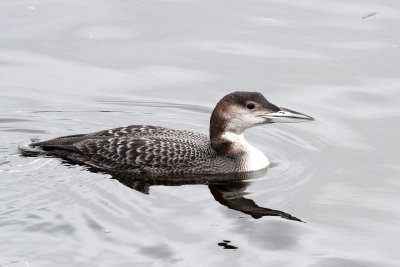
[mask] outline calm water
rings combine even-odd
[[[0,265],[15,266],[400,266],[399,132],[400,124],[400,5],[398,1],[327,1],[203,1],[26,1],[4,0],[0,2],[0,241]],[[272,124],[247,131],[247,139],[266,154],[274,164],[266,174],[245,185],[230,188],[239,200],[245,198],[260,208],[277,210],[298,217],[306,223],[268,216],[256,219],[223,203],[218,196],[225,192],[205,185],[150,186],[148,195],[126,186],[109,175],[89,172],[85,167],[69,165],[57,159],[21,157],[16,147],[32,138],[44,139],[62,135],[95,131],[130,124],[152,124],[207,133],[209,116],[216,102],[224,95],[235,90],[254,90],[262,92],[272,103],[308,114],[316,118],[316,122],[296,124]]]

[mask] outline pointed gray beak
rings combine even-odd
[[[311,121],[315,119],[309,116],[289,109],[279,107],[280,111],[272,113],[268,113],[265,117],[271,121],[269,122],[280,122],[289,123],[296,122]]]

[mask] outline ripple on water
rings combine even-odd
[[[118,40],[129,40],[136,37],[138,33],[130,28],[118,26],[106,25],[100,26],[102,25],[95,25],[93,26],[85,26],[78,30],[76,34],[78,36],[81,38],[88,39],[105,41]]]
[[[44,134],[48,132],[43,130],[27,129],[23,129],[13,128],[11,129],[1,129],[0,131],[7,132],[11,132],[28,133],[32,133],[39,134],[37,133]]]
[[[31,121],[26,119],[8,118],[0,118],[0,123],[9,123],[24,122]]]
[[[248,56],[258,57],[275,58],[296,58],[319,59],[323,59],[327,57],[317,53],[299,49],[293,50],[276,46],[270,45],[258,45],[253,43],[249,43],[234,41],[205,40],[188,43],[189,46],[197,48],[201,48],[202,50],[225,53],[230,54]]]

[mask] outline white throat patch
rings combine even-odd
[[[223,138],[230,141],[235,144],[235,146],[239,148],[244,151],[245,151],[246,155],[245,164],[246,171],[254,171],[263,169],[269,166],[269,161],[267,157],[261,151],[254,147],[245,140],[243,132],[242,134],[238,134],[230,132],[227,132],[222,135],[222,139]]]

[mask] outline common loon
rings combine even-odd
[[[147,125],[134,125],[106,130],[93,133],[66,136],[40,142],[34,142],[29,146],[42,148],[46,153],[76,162],[85,164],[100,170],[115,172],[121,172],[136,175],[165,176],[208,175],[250,172],[267,168],[269,164],[267,157],[259,150],[248,143],[244,137],[244,131],[248,128],[269,123],[280,122],[296,122],[314,120],[310,116],[284,108],[280,108],[268,101],[260,92],[234,92],[223,97],[217,104],[211,115],[210,123],[209,136],[194,132]]]

